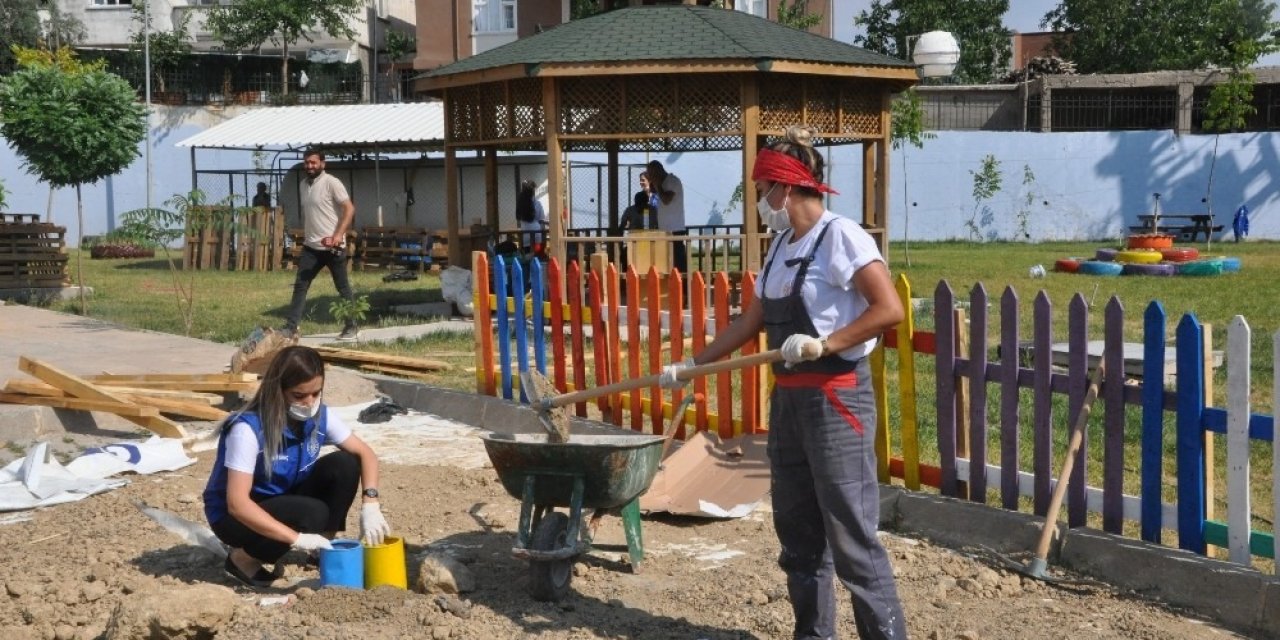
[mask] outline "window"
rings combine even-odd
[[[127,6],[132,4],[132,0],[90,0],[90,4],[93,6]]]
[[[751,15],[763,18],[767,18],[767,0],[736,0],[734,5],[737,10],[747,13]]]
[[[516,0],[473,0],[473,16],[474,32],[489,32],[516,31]]]

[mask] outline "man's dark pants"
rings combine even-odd
[[[298,270],[289,312],[285,328],[297,331],[304,310],[307,295],[312,282],[322,269],[328,268],[337,291],[344,300],[350,301],[354,299],[348,276],[345,249],[317,250],[304,245],[298,261]]]

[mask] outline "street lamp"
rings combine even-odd
[[[952,75],[960,59],[960,47],[955,37],[950,32],[938,30],[908,37],[908,46],[912,62],[919,68],[919,73],[922,78],[946,77]]]

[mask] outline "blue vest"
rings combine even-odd
[[[273,460],[270,479],[266,474],[261,453],[256,458],[251,497],[256,501],[269,497],[286,494],[309,476],[327,438],[327,425],[324,418],[326,407],[322,404],[316,418],[308,419],[303,425],[300,438],[290,427],[284,430],[282,452]],[[231,419],[221,429],[214,466],[203,494],[206,518],[209,523],[215,523],[227,515],[227,469],[225,465],[226,439],[231,429]],[[260,448],[264,447],[264,436],[260,417],[255,413],[244,413],[233,418],[236,422],[243,421],[253,430]]]

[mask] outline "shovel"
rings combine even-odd
[[[593,399],[603,396],[659,385],[660,373],[622,381],[608,385],[556,395],[556,390],[553,384],[535,370],[520,371],[521,385],[537,414],[540,425],[547,431],[549,442],[568,442],[570,415],[564,406]],[[684,381],[707,375],[772,363],[783,360],[780,350],[772,350],[754,354],[686,368],[678,372],[677,379]],[[805,355],[815,356],[819,354],[809,353]]]
[[[1100,357],[1098,366],[1092,373],[1088,381],[1089,385],[1079,413],[1072,427],[1067,452],[1051,496],[1041,534],[1032,559],[1025,566],[1008,558],[1003,558],[1009,569],[1031,578],[1057,584],[1097,585],[1102,583],[1093,580],[1052,577],[1047,573],[1048,555],[1053,536],[1057,529],[1057,523],[1064,496],[1066,492],[1076,456],[1081,448],[1090,411],[1099,394],[1104,368],[1103,361]]]

